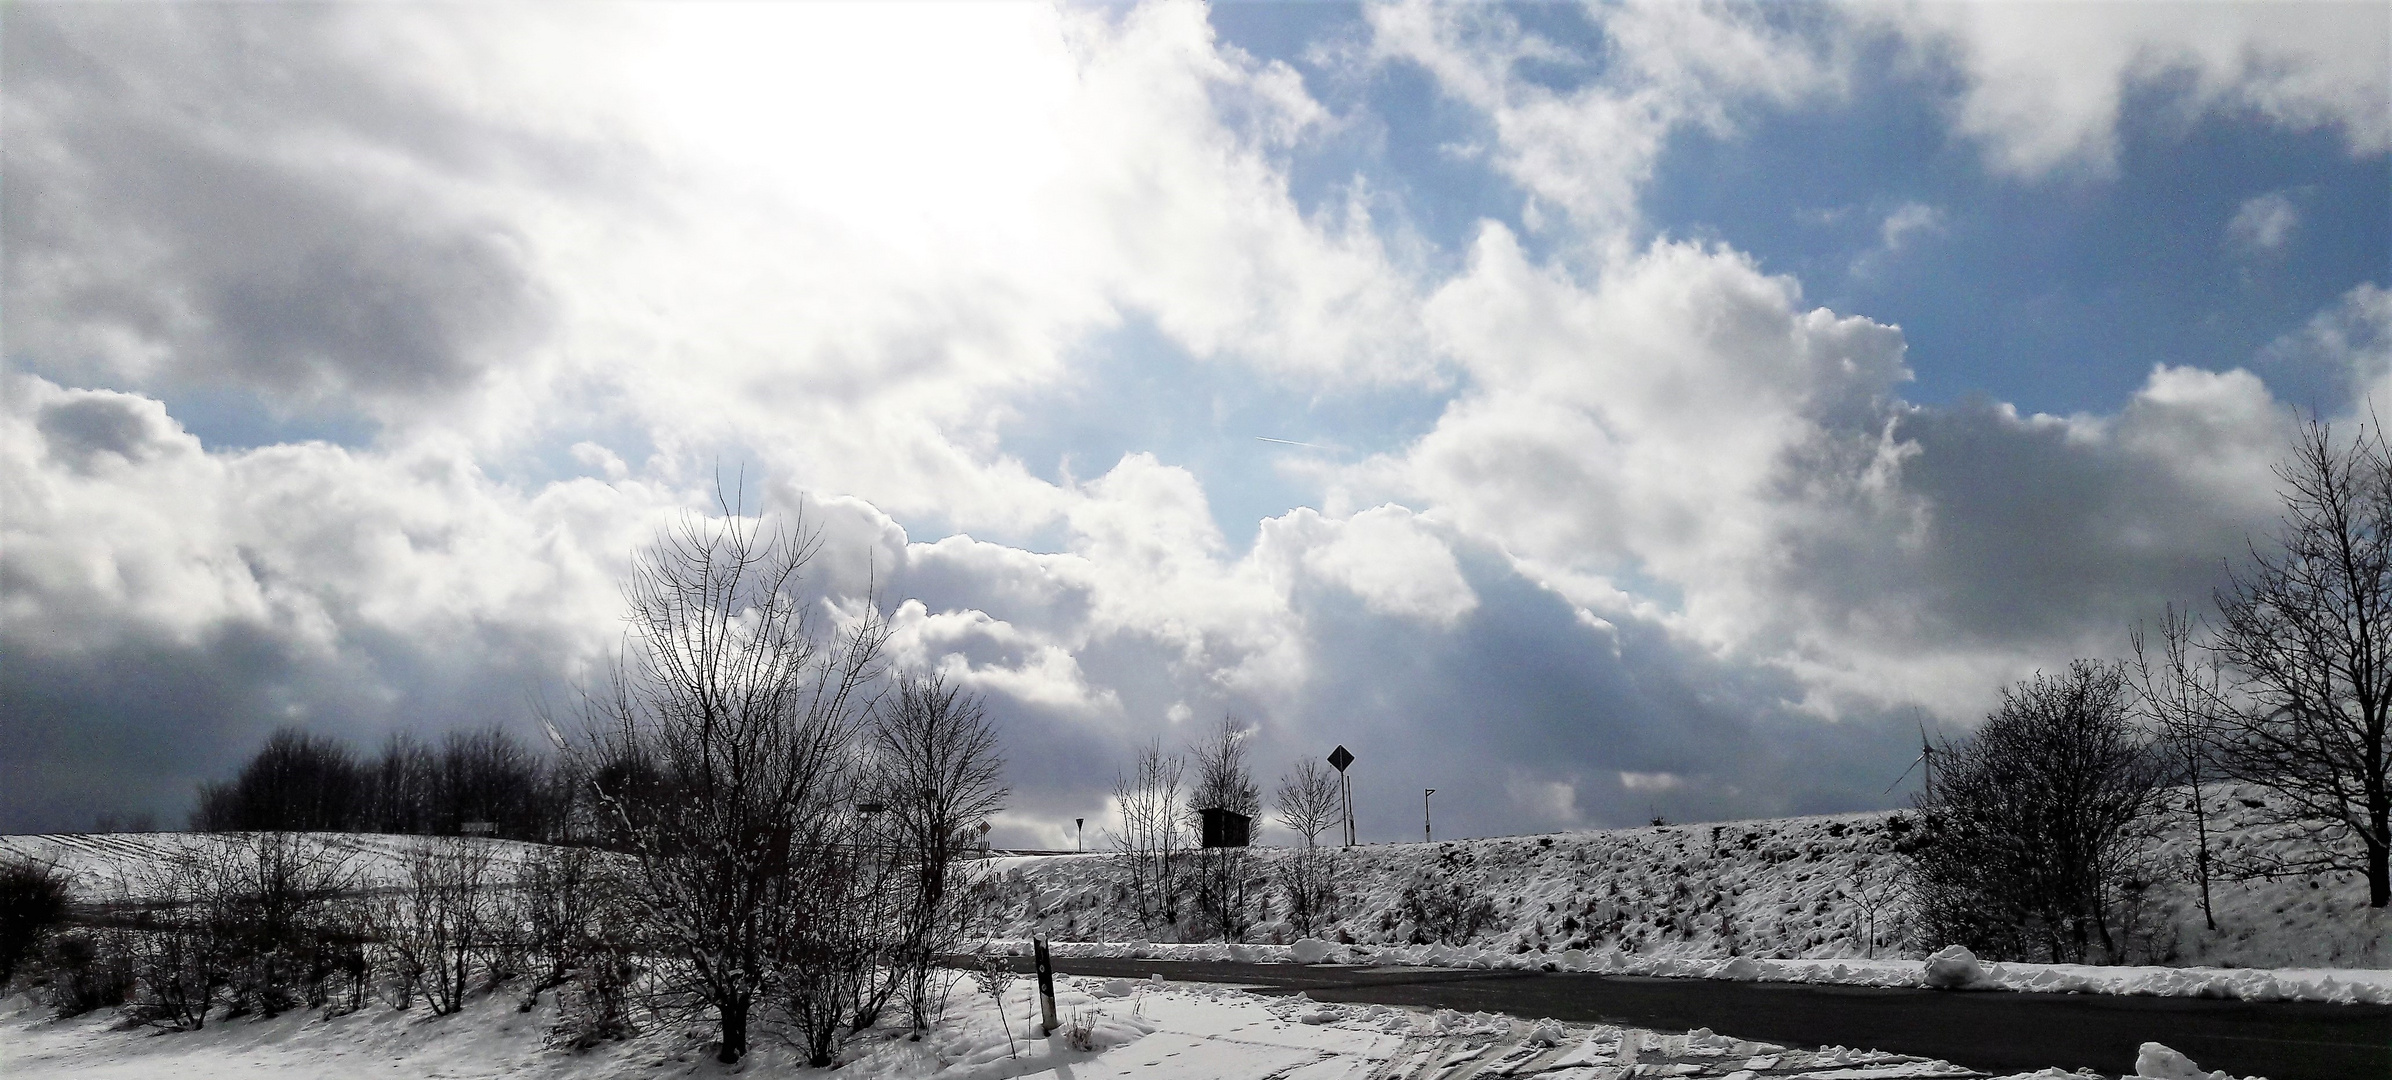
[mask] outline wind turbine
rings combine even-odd
[[[1921,720],[1919,727],[1921,742],[1921,753],[1908,764],[1905,770],[1885,791],[1889,793],[1901,784],[1908,776],[1913,769],[1920,769],[1923,765],[1922,780],[1922,796],[1932,797],[1933,759],[1938,752],[1928,739]]]

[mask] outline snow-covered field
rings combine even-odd
[[[66,873],[71,891],[78,901],[101,902],[128,897],[126,890],[139,891],[144,880],[139,870],[174,857],[253,842],[251,834],[118,833],[110,834],[48,834],[0,836],[0,858],[22,858],[55,864]],[[291,834],[317,846],[360,888],[396,885],[405,879],[407,855],[438,842],[435,838],[405,835],[330,833]],[[511,840],[475,839],[462,841],[488,853],[493,880],[508,881],[543,846]]]
[[[1942,943],[1915,941],[1895,875],[1895,845],[1908,823],[1895,813],[1881,812],[1412,844],[1370,845],[1330,852],[1341,894],[1335,920],[1311,933],[1413,964],[1432,954],[1386,950],[1420,943],[1403,901],[1406,889],[1460,890],[1490,903],[1492,919],[1454,944],[1469,948],[1470,962],[1585,964],[1655,973],[1720,974],[1722,961],[1750,960],[1723,970],[1730,978],[1754,969],[1792,978],[1842,968],[1915,984],[1919,959]],[[2195,846],[2189,825],[2169,831],[2160,844],[2142,945],[2150,964],[2174,968],[2318,970],[2304,980],[2382,986],[2381,971],[2392,964],[2392,915],[2365,907],[2365,887],[2354,875],[2213,883],[2217,930],[2206,927],[2190,870]],[[1116,942],[1183,940],[1183,927],[1140,925],[1114,855],[992,859],[983,886],[991,929],[1001,937]],[[2212,854],[2222,857],[2283,844],[2254,821],[2254,790],[2210,788]],[[2268,994],[2265,985],[2239,975],[2133,976],[2144,992]],[[2115,986],[2115,973],[2093,975],[2074,969],[2004,965],[2006,983],[2024,988],[2091,989],[2085,978]],[[1274,871],[1287,849],[1255,848],[1254,887],[1274,914],[1287,911]],[[1306,935],[1283,918],[1265,917],[1246,941],[1286,944]]]
[[[1767,1080],[1916,1080],[1983,1075],[1945,1062],[1847,1048],[1791,1049],[1715,1035],[1707,1030],[1668,1033],[1632,1028],[1529,1023],[1502,1017],[1263,997],[1224,987],[1059,978],[1057,1011],[1065,1026],[1054,1038],[1034,1038],[1035,989],[1026,979],[1007,992],[1002,1011],[965,981],[955,989],[944,1023],[926,1039],[910,1042],[900,1030],[872,1029],[850,1042],[837,1074],[861,1079],[933,1077],[945,1080],[1465,1080],[1482,1077],[1543,1077],[1552,1080],[1621,1080],[1633,1076]],[[102,1014],[58,1021],[20,995],[0,1004],[0,1075],[115,1080],[251,1078],[530,1077],[619,1078],[809,1073],[769,1038],[738,1067],[715,1064],[698,1035],[656,1032],[581,1053],[548,1045],[552,1008],[516,1012],[507,995],[486,995],[461,1013],[442,1018],[378,1007],[336,1018],[298,1012],[275,1019],[218,1021],[197,1032],[163,1033],[125,1027]],[[2146,1047],[2138,1071],[2159,1080],[2212,1080],[2155,1044]],[[2030,1076],[2057,1080],[2078,1075],[2051,1070]]]

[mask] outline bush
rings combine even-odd
[[[0,990],[5,990],[26,959],[39,955],[39,949],[68,915],[68,892],[65,878],[53,863],[11,859],[0,863]]]
[[[475,972],[488,969],[491,951],[502,936],[502,917],[488,888],[491,856],[486,843],[465,838],[440,838],[413,848],[405,858],[406,877],[374,906],[369,919],[394,982],[394,1003],[405,1009],[420,994],[437,1015],[450,1015],[462,1009]]]
[[[74,1016],[126,1003],[134,983],[134,971],[117,935],[103,933],[73,933],[57,936],[50,944],[46,957],[50,983],[49,1003],[63,1016]]]
[[[2130,724],[2123,672],[2115,666],[2080,661],[2056,679],[2040,676],[2006,691],[2001,705],[1973,739],[1947,745],[1933,791],[1920,797],[1921,835],[1903,840],[1921,930],[1931,943],[1960,944],[1989,959],[2122,962],[2133,947],[2150,843],[2168,767]]]
[[[1468,882],[1453,880],[1441,884],[1424,882],[1406,886],[1398,903],[1404,917],[1414,923],[1414,944],[1433,942],[1462,943],[1475,937],[1496,921],[1497,913],[1491,900],[1478,894]]]
[[[1315,847],[1297,848],[1278,862],[1278,877],[1285,899],[1288,921],[1300,934],[1311,935],[1332,920],[1338,899],[1332,854]]]
[[[632,923],[615,869],[605,855],[586,848],[547,848],[527,866],[517,892],[513,921],[537,974],[519,1007],[528,1012],[542,991],[556,990],[560,1016],[553,1033],[562,1044],[577,1050],[633,1035],[628,996],[640,970],[632,959],[637,953],[627,927]]]

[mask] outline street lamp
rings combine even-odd
[[[1424,841],[1433,842],[1433,828],[1431,823],[1429,798],[1435,793],[1435,788],[1426,788],[1424,792]]]

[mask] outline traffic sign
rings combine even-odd
[[[1337,770],[1342,773],[1356,759],[1344,746],[1338,745],[1329,756],[1327,760]]]

